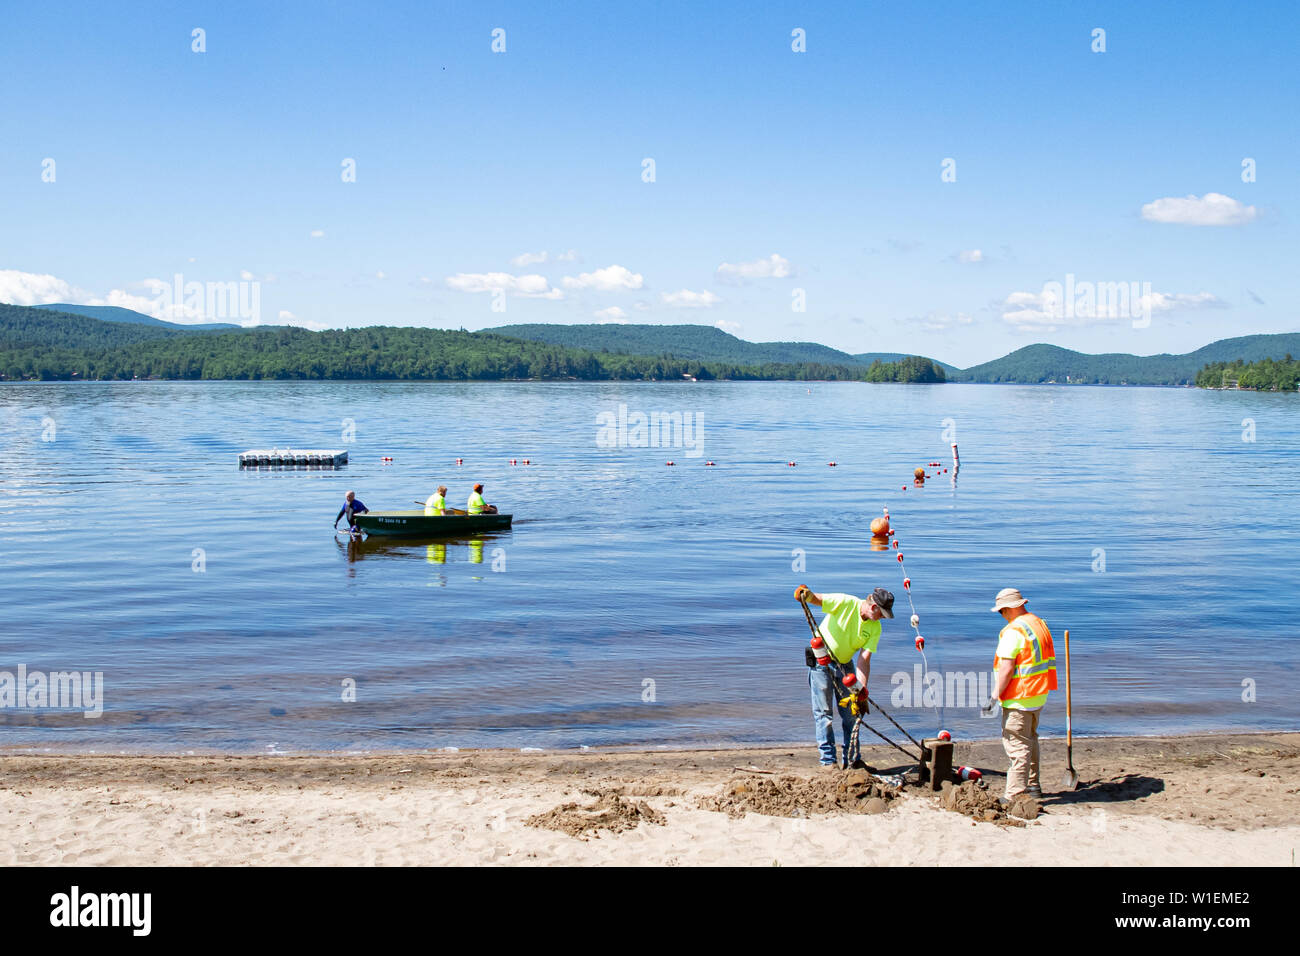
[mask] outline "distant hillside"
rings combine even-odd
[[[361,329],[314,332],[292,327],[195,331],[136,323],[120,323],[35,308],[0,305],[0,379],[9,381],[40,380],[210,379],[307,379],[434,381],[506,380],[645,380],[678,382],[715,379],[754,380],[866,380],[870,374],[883,381],[911,380],[927,370],[813,363],[748,365],[654,356],[600,353],[485,333],[454,332],[425,328],[371,326]]]
[[[219,323],[204,323],[192,324],[168,322],[121,307],[105,306],[90,306],[70,304],[47,304],[32,307],[67,313],[80,315],[111,322],[137,324],[180,330],[232,330],[242,328],[239,324]]]
[[[169,328],[144,324],[108,322],[82,315],[53,311],[46,307],[28,307],[0,304],[0,349],[11,350],[38,347],[69,349],[118,347],[184,334]]]
[[[1219,340],[1190,353],[1137,356],[1125,353],[1086,354],[1046,344],[1029,345],[997,360],[947,374],[949,381],[989,383],[1035,383],[1141,385],[1189,385],[1195,383],[1198,372],[1207,364],[1242,359],[1248,362],[1269,358],[1280,359],[1287,354],[1300,354],[1300,332],[1269,335],[1255,335]]]
[[[749,365],[807,363],[847,366],[870,366],[873,361],[895,362],[907,356],[903,353],[868,353],[853,355],[820,344],[805,342],[779,342],[755,343],[742,340],[715,327],[702,325],[602,324],[563,325],[559,324],[521,324],[488,329],[484,331],[509,337],[601,352],[643,355],[670,355],[678,358]],[[952,367],[937,363],[947,371]]]

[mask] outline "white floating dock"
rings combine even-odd
[[[240,467],[276,467],[312,466],[329,468],[346,465],[348,461],[348,452],[331,450],[307,450],[287,448],[274,448],[267,450],[250,450],[238,455]]]

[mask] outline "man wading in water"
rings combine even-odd
[[[856,719],[848,707],[839,706],[839,700],[849,694],[841,682],[840,665],[854,664],[860,687],[865,689],[870,672],[871,658],[877,648],[881,633],[881,618],[893,618],[894,594],[879,586],[865,599],[842,593],[817,594],[801,584],[795,591],[795,598],[820,607],[826,612],[818,631],[835,663],[818,666],[810,648],[806,648],[806,661],[810,667],[808,677],[821,765],[836,766],[836,754],[833,714],[838,707],[843,730],[844,765],[848,766],[851,734]]]
[[[360,531],[355,524],[355,515],[369,512],[360,500],[356,499],[354,491],[350,490],[346,492],[345,502],[334,522],[334,527],[337,532],[338,522],[346,516],[350,533],[356,534]]]

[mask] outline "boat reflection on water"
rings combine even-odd
[[[370,536],[363,539],[339,539],[340,549],[346,549],[346,558],[350,562],[379,558],[406,559],[422,556],[428,564],[441,565],[460,562],[475,564],[484,564],[485,546],[488,542],[506,541],[510,535],[487,534],[458,538],[420,538],[377,536]]]

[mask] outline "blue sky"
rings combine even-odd
[[[260,321],[331,327],[389,324],[476,329],[511,323],[620,321],[717,325],[752,341],[811,340],[845,349],[920,352],[964,367],[1040,340],[1086,351],[1182,352],[1229,335],[1296,330],[1297,66],[1298,5],[984,3],[937,9],[916,4],[686,4],[226,4],[13,4],[5,10],[4,136],[0,138],[0,301],[118,303],[163,315],[150,279],[259,283]],[[1077,283],[1139,283],[1149,325],[1114,311],[1054,310],[1043,288],[1073,275]],[[792,51],[792,30],[805,31],[807,52]],[[206,53],[192,51],[194,28],[205,30]],[[491,50],[495,28],[505,29],[505,53]],[[1242,182],[1243,159],[1255,161],[1255,182]],[[956,181],[940,179],[946,158],[955,159]],[[356,161],[355,183],[340,176],[347,158]],[[1105,29],[1105,52],[1094,52],[1094,28]],[[643,182],[644,159],[654,159],[654,182]]]

